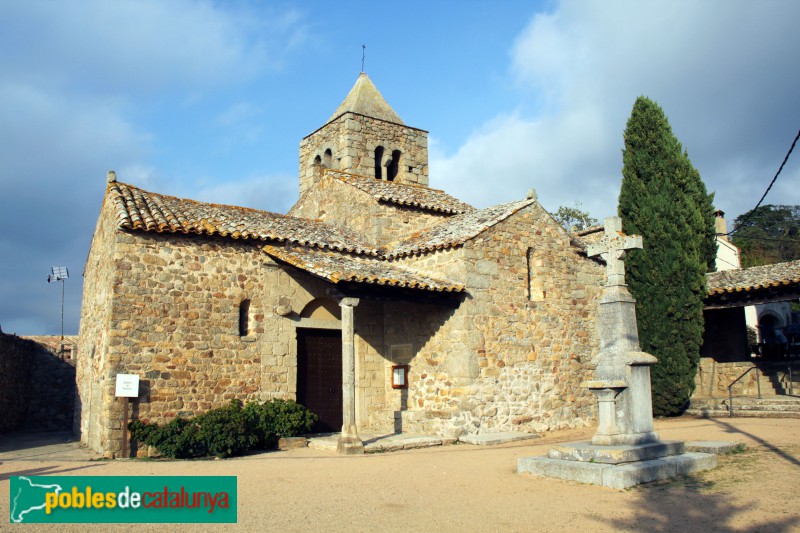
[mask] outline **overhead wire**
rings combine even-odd
[[[766,190],[757,204],[748,214],[744,220],[738,224],[736,228],[725,234],[717,234],[728,236],[732,235],[748,222],[754,215],[756,211],[761,205],[764,200],[782,171],[800,137],[800,129],[791,145],[778,170]]]

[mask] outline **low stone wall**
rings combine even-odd
[[[0,434],[20,430],[64,430],[72,428],[75,402],[75,368],[67,361],[62,360],[50,351],[49,347],[30,340],[0,332]]]
[[[703,357],[700,362],[695,380],[696,387],[693,397],[697,398],[728,397],[728,386],[750,368],[757,366],[752,362],[718,362],[711,358]],[[741,379],[734,387],[733,391],[735,395],[758,395],[757,373],[752,371]]]

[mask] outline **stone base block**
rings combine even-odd
[[[307,447],[308,443],[308,439],[305,437],[284,437],[279,439],[278,444],[279,450],[287,450],[299,448]]]
[[[619,464],[650,460],[684,453],[684,443],[679,441],[664,441],[653,443],[633,445],[621,445],[599,446],[587,441],[554,446],[548,453],[548,457],[552,459],[609,464]]]
[[[743,451],[745,448],[745,444],[727,441],[694,441],[686,443],[686,450],[692,452],[696,452],[717,454],[717,455]]]
[[[540,435],[520,432],[497,432],[495,433],[488,433],[473,435],[466,435],[459,437],[458,441],[475,445],[494,445],[538,438]]]
[[[595,434],[592,440],[593,444],[601,446],[624,445],[635,445],[659,442],[659,437],[657,433],[650,431],[651,432],[607,435]]]
[[[717,465],[717,458],[714,454],[694,453],[685,453],[650,460],[621,464],[606,464],[538,457],[522,458],[518,460],[517,472],[604,486],[619,489],[624,489],[643,483],[671,478],[713,468]]]
[[[342,437],[344,436],[338,438],[337,447],[337,453],[345,455],[355,455],[364,453],[364,445],[360,438],[356,437]]]

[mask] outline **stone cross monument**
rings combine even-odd
[[[584,383],[598,398],[598,428],[591,442],[579,442],[557,445],[549,450],[547,457],[518,458],[517,472],[573,480],[616,488],[626,488],[645,482],[668,478],[715,467],[716,456],[704,453],[685,453],[684,443],[676,441],[660,441],[653,429],[650,366],[657,362],[656,358],[640,350],[634,300],[626,287],[623,258],[628,250],[642,247],[642,237],[622,234],[620,218],[612,217],[604,220],[604,237],[587,249],[590,257],[600,256],[605,262],[607,279],[601,295],[597,330],[600,342],[595,378]]]
[[[658,437],[653,431],[650,373],[650,365],[657,363],[656,358],[640,350],[634,300],[625,284],[624,257],[628,250],[642,248],[642,236],[628,236],[622,233],[621,218],[610,217],[604,220],[604,235],[600,242],[590,245],[588,251],[590,257],[600,256],[606,263],[607,280],[601,297],[598,330],[600,338],[600,348],[595,379],[584,383],[597,396],[599,425],[592,443],[599,445],[624,444],[638,444],[657,441]]]

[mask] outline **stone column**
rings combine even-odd
[[[342,331],[342,370],[343,392],[343,423],[340,437],[337,444],[337,451],[342,454],[359,454],[364,452],[363,444],[357,433],[356,419],[355,414],[356,410],[355,401],[355,355],[354,332],[354,309],[360,301],[356,298],[344,298],[340,299]]]

